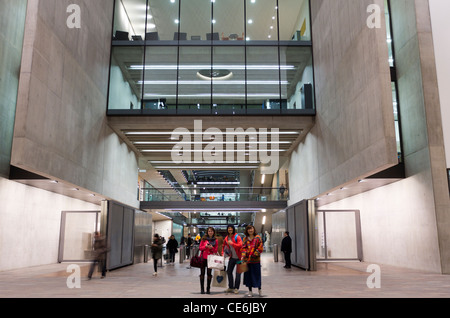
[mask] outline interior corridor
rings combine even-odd
[[[81,272],[80,288],[68,288],[66,282],[70,274],[66,271],[70,263],[64,263],[0,272],[0,297],[5,298],[165,298],[208,299],[223,298],[236,300],[246,298],[247,288],[241,285],[239,294],[224,294],[225,288],[211,287],[211,294],[200,295],[199,268],[189,268],[189,262],[180,263],[178,258],[174,265],[164,265],[158,268],[158,276],[153,276],[153,262],[141,263],[107,272],[106,279],[101,279],[99,273],[95,273],[91,281],[86,278],[89,267],[87,263],[80,264]],[[388,266],[380,265],[381,272],[380,288],[368,288],[367,281],[372,272],[367,272],[368,263],[352,262],[318,263],[318,270],[314,272],[304,271],[298,268],[284,269],[284,262],[274,262],[273,253],[264,253],[262,259],[262,297],[252,296],[254,300],[268,298],[450,298],[450,276],[416,271]]]

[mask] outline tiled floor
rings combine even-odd
[[[199,269],[189,268],[187,262],[168,265],[158,268],[158,277],[152,276],[153,270],[152,262],[137,264],[108,272],[105,279],[100,279],[97,272],[91,280],[85,279],[88,268],[86,263],[80,264],[81,272],[80,288],[68,288],[67,281],[71,273],[67,272],[68,263],[50,265],[0,272],[0,297],[5,298],[159,298],[246,298],[246,288],[242,285],[239,294],[224,294],[224,288],[212,287],[211,295],[201,295],[199,284]],[[304,271],[298,268],[284,269],[282,262],[274,262],[272,253],[262,255],[262,298],[429,298],[450,298],[450,276],[416,271],[380,265],[379,288],[369,288],[367,282],[374,282],[371,278],[372,272],[366,272],[370,264],[354,262],[319,263],[317,272]]]

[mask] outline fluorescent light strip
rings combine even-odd
[[[210,142],[206,141],[198,142],[173,141],[152,141],[148,142],[133,142],[133,144],[138,145],[152,145],[165,144],[177,144],[188,145],[192,144],[196,145],[201,144],[233,144],[239,144],[243,145],[252,144],[291,144],[291,142],[287,141],[270,141],[264,142],[260,141],[240,142],[222,142],[214,141]]]
[[[163,160],[151,161],[150,159],[149,163],[154,164],[174,164],[174,162],[172,161]],[[258,161],[235,161],[232,163],[239,164],[260,164],[260,162]],[[186,161],[183,163],[188,164],[209,164],[204,161]],[[229,161],[228,163],[230,163]]]
[[[207,167],[203,167],[206,169],[208,170],[211,169],[257,169],[260,167],[258,166],[207,166]],[[176,166],[154,166],[155,169],[192,169],[201,170],[198,168],[203,168],[202,167],[194,166],[178,166],[174,165]]]
[[[174,85],[178,84],[185,85],[211,85],[211,81],[201,80],[193,80],[189,81],[185,80],[179,81],[172,80],[160,81],[154,81],[146,80],[144,81],[140,80],[136,82],[139,85]],[[279,85],[280,81],[255,81],[233,80],[226,81],[222,80],[217,80],[213,79],[215,85],[246,85],[244,84],[253,85]],[[287,85],[290,83],[287,81],[281,81],[282,85]]]
[[[297,68],[292,65],[231,65],[213,65],[215,66],[207,65],[178,65],[180,66],[174,65],[146,65],[144,70],[184,70],[215,69],[240,70],[280,70],[278,69],[285,70],[294,70]],[[135,70],[143,70],[145,65],[131,65],[128,69]]]
[[[233,185],[237,185],[241,183],[239,182],[197,182],[198,185],[228,185],[226,184]]]
[[[133,132],[125,132],[125,135],[171,135],[175,133],[179,135],[202,135],[206,133],[207,132],[200,131],[202,132],[197,131],[189,132],[191,131],[186,132],[166,131],[144,131],[140,132],[136,131],[131,131]],[[301,132],[297,131],[263,131],[265,132],[259,131],[255,131],[256,134],[269,134],[276,135],[274,134],[283,135],[289,135],[298,134]],[[227,135],[229,134],[234,135],[250,135],[254,134],[252,132],[240,131],[235,131],[231,132],[225,131],[221,133]]]
[[[225,98],[236,97],[243,98],[246,96],[252,98],[278,98],[281,96],[278,94],[243,94],[245,93],[239,94],[218,94],[214,93],[212,97],[221,97]],[[170,98],[176,98],[177,96],[183,98],[198,98],[202,97],[207,98],[211,98],[211,93],[199,94],[185,94],[171,95],[153,94],[147,93],[143,96],[148,97],[154,97],[161,98],[159,97]]]
[[[283,152],[287,150],[277,149],[275,150],[271,149],[267,149],[263,150],[259,149],[251,149],[243,150],[235,149],[237,150],[232,149],[228,150],[229,149],[223,150],[217,150],[215,148],[213,152],[260,152],[264,151],[273,152]],[[145,150],[141,150],[141,152],[167,152],[178,151],[182,149],[143,149]],[[199,150],[193,149],[195,150],[188,150],[188,152],[206,152],[206,150]]]

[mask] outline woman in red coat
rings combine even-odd
[[[231,293],[234,289],[234,293],[238,294],[240,285],[241,277],[241,273],[236,272],[236,276],[234,281],[233,276],[233,271],[237,264],[240,263],[241,257],[242,240],[240,236],[236,233],[234,225],[228,225],[227,230],[228,235],[224,238],[224,255],[229,257],[227,269],[228,285],[228,289],[224,292]]]
[[[204,283],[205,273],[207,270],[207,286],[206,293],[209,294],[210,292],[210,287],[212,279],[212,269],[207,268],[207,261],[208,255],[212,254],[216,254],[218,250],[218,240],[215,235],[215,231],[213,227],[208,227],[207,231],[201,240],[199,248],[202,252],[203,261],[201,269],[200,278],[201,293],[203,294],[205,293],[204,288]]]

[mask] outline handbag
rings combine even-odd
[[[207,260],[207,265],[209,269],[211,269],[224,270],[225,266],[225,258],[222,256],[214,254],[209,254]]]
[[[244,273],[248,271],[248,267],[247,263],[243,262],[242,262],[238,264],[237,265],[237,269],[236,269],[238,274]]]
[[[221,287],[226,288],[227,282],[227,272],[223,270],[214,270],[214,272],[212,284],[213,287]]]
[[[191,258],[190,263],[190,267],[201,268],[203,263],[203,259],[201,251],[199,249],[199,252]]]

